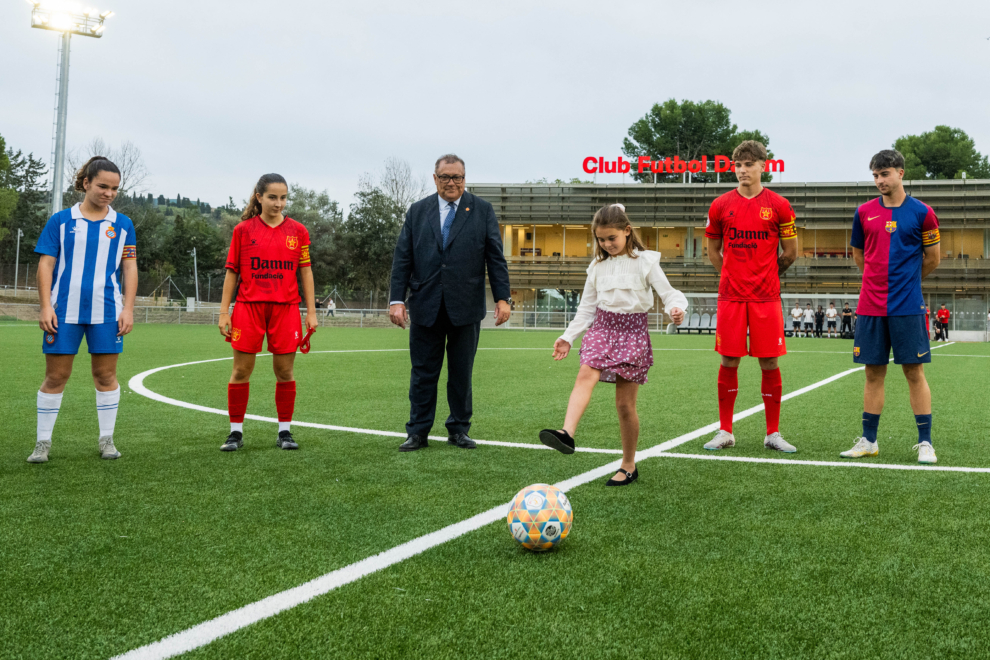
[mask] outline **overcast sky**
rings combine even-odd
[[[113,11],[103,39],[73,38],[68,127],[68,148],[77,148],[99,135],[112,145],[131,139],[142,151],[151,176],[147,191],[222,204],[230,196],[243,201],[259,175],[270,170],[350,204],[361,172],[376,171],[390,155],[406,159],[418,175],[430,174],[436,156],[453,150],[467,161],[468,182],[513,182],[581,176],[584,156],[617,157],[629,126],[655,103],[668,99],[717,100],[728,106],[739,129],[759,129],[769,136],[771,149],[786,162],[785,182],[867,180],[869,156],[901,136],[946,124],[966,130],[983,154],[990,151],[990,2],[845,2],[692,0],[639,2],[608,1],[386,2],[112,0]],[[58,34],[29,28],[31,7],[23,0],[0,0],[0,132],[9,146],[50,158]]]

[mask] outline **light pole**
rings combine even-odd
[[[197,306],[200,299],[199,294],[198,277],[197,262],[196,249],[195,246],[192,250],[192,255],[194,262],[194,270],[195,292]]]
[[[17,230],[17,239],[15,257],[15,273],[14,292],[16,296],[16,292],[18,284],[19,268],[19,247],[20,239],[23,235],[23,231],[19,228]],[[25,285],[27,285],[27,281]]]
[[[65,152],[70,43],[72,34],[102,39],[105,19],[114,13],[108,10],[101,13],[94,9],[87,9],[80,13],[65,11],[53,7],[43,0],[26,0],[32,7],[32,27],[61,32],[58,103],[56,117],[56,135],[53,155],[51,215],[62,211],[62,197],[65,162]]]

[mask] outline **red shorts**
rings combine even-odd
[[[746,355],[765,358],[778,357],[786,354],[784,335],[783,313],[780,301],[745,302],[725,301],[719,300],[717,305],[716,338],[716,352],[727,357],[742,357]],[[747,329],[749,333],[749,347],[747,351]]]
[[[301,337],[301,317],[298,303],[263,303],[239,302],[234,307],[231,319],[231,333],[230,340],[234,349],[242,352],[255,354],[261,352],[263,340],[267,334],[269,352],[275,354],[294,353],[298,348]]]

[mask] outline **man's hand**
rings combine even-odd
[[[675,325],[680,326],[684,321],[685,317],[685,313],[682,309],[674,307],[670,312],[670,316]]]
[[[121,337],[131,332],[133,328],[133,310],[128,309],[125,307],[121,312],[118,322],[118,331],[117,336]]]
[[[511,312],[511,306],[506,300],[501,300],[496,303],[495,318],[497,326],[501,325],[510,319]]]
[[[220,332],[224,337],[229,338],[230,336],[230,332],[231,322],[229,313],[221,312],[219,316],[219,320],[218,325]]]
[[[307,331],[315,331],[319,324],[315,310],[308,310],[305,319],[305,323]]]
[[[400,303],[390,305],[389,310],[389,317],[392,323],[403,329],[405,329],[409,320],[409,316],[405,304]]]
[[[48,333],[57,333],[57,316],[55,310],[50,306],[43,307],[41,311],[39,325],[42,330]]]
[[[561,360],[567,357],[571,348],[571,344],[563,339],[556,339],[554,346],[553,359],[557,361]]]

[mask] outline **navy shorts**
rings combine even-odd
[[[123,346],[123,337],[118,337],[118,322],[112,322],[97,324],[72,324],[59,320],[56,333],[43,333],[43,354],[77,354],[83,337],[85,335],[88,347],[88,352],[92,354],[102,354],[121,353]]]
[[[887,364],[890,358],[890,352],[892,347],[895,364],[908,364],[931,363],[931,356],[929,338],[923,313],[922,315],[886,317],[859,315],[855,329],[854,348],[854,362],[860,364],[876,365]]]

